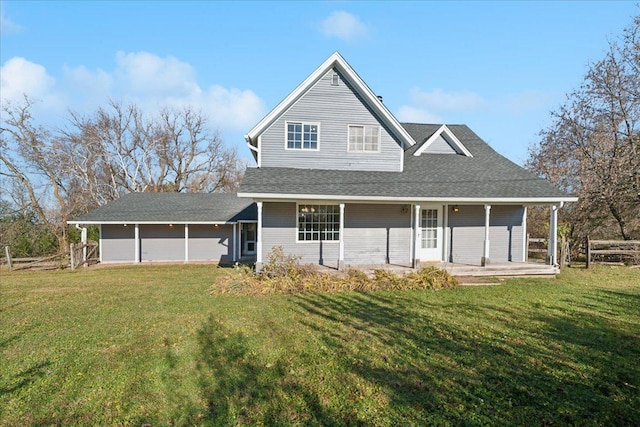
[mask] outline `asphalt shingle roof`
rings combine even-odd
[[[384,172],[283,168],[247,168],[239,193],[320,195],[329,196],[443,198],[562,198],[568,195],[497,153],[492,148],[465,125],[446,125],[471,153],[474,157],[452,154],[425,154],[418,156],[412,155],[441,125],[401,123],[417,143],[405,152],[403,172]]]
[[[231,194],[215,193],[130,193],[93,211],[74,219],[70,222],[128,222],[133,223],[156,222],[172,223],[215,222],[233,222],[245,220],[255,220],[257,216],[256,204],[250,199],[237,197],[235,193]]]

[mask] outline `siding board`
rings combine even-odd
[[[135,257],[135,228],[133,225],[125,226],[118,224],[103,224],[101,237],[102,241],[102,262],[133,262]]]
[[[276,120],[260,137],[260,167],[287,167],[350,170],[385,171],[401,171],[403,151],[401,145],[381,123],[353,88],[340,75],[340,85],[331,85],[331,76],[334,71],[330,70],[293,105]],[[298,121],[319,123],[319,150],[285,150],[285,125],[286,121]],[[381,149],[379,153],[358,153],[348,152],[348,124],[363,125],[380,125],[380,141]]]
[[[384,264],[388,257],[389,263],[405,265],[411,263],[411,242],[412,234],[410,209],[402,213],[402,205],[386,204],[345,204],[345,210],[344,251],[346,264]]]
[[[484,205],[460,205],[458,213],[449,213],[449,221],[448,234],[449,238],[448,259],[451,262],[480,265],[484,246]],[[489,234],[490,244],[489,258],[491,262],[497,262],[518,261],[522,259],[523,235],[522,217],[524,208],[520,206],[513,206],[493,205],[491,209]]]
[[[217,225],[191,224],[189,227],[189,261],[215,261],[219,263],[229,263],[233,261],[233,225]]]
[[[184,225],[177,225],[170,227],[166,224],[152,225],[144,224],[139,226],[141,258],[142,261],[185,261]]]

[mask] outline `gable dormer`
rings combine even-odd
[[[415,151],[414,156],[419,156],[425,154],[454,154],[463,155],[467,157],[473,157],[470,152],[447,126],[443,124],[439,129],[435,132]]]
[[[404,150],[416,143],[381,101],[337,52],[329,58],[253,128],[245,137],[260,167],[288,167],[310,169],[357,170],[368,171],[403,171]]]

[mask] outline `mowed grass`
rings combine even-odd
[[[558,279],[512,279],[499,286],[462,287],[437,291],[271,295],[262,297],[210,296],[209,289],[226,270],[206,265],[84,268],[75,272],[0,272],[0,425],[426,425],[640,425],[640,270],[624,268],[566,269]]]

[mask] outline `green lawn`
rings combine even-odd
[[[211,296],[208,291],[225,270],[205,265],[96,268],[76,271],[0,273],[0,425],[425,425],[640,425],[640,270],[624,268],[566,269],[558,279],[512,279],[499,286],[462,287],[439,291],[273,295],[261,297]]]

